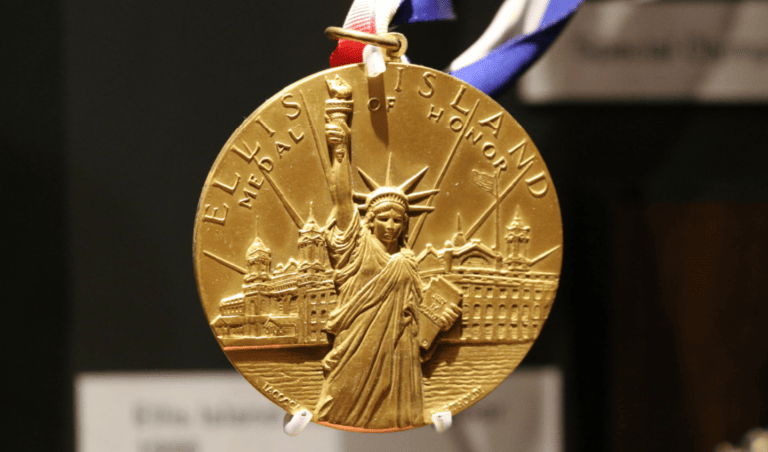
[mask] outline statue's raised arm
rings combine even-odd
[[[342,230],[346,229],[355,217],[355,206],[353,202],[351,183],[350,145],[351,141],[351,131],[350,127],[352,112],[352,88],[338,76],[334,79],[326,81],[330,97],[326,102],[325,133],[331,165],[329,177],[329,185],[332,201],[334,205],[334,214],[337,227]]]

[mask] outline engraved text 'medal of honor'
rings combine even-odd
[[[248,144],[247,140],[241,136],[240,142],[232,145],[230,149],[248,164],[255,162],[262,175],[261,179],[255,174],[251,174],[242,190],[243,194],[238,203],[243,208],[252,209],[252,200],[257,199],[258,194],[265,180],[278,192],[270,175],[275,167],[275,160],[268,156],[257,158],[261,148],[260,142],[256,141],[254,146]],[[304,139],[305,133],[300,131],[301,125],[299,124],[287,130],[287,136],[292,142],[297,144]],[[274,143],[279,162],[283,158],[283,154],[291,149],[291,145],[275,139]],[[265,132],[271,136],[277,133],[262,119],[258,118],[251,123],[258,124]],[[288,112],[286,116],[290,119],[298,117],[301,111],[300,107],[296,105],[299,110],[291,109],[294,103],[287,103]],[[224,186],[222,182],[216,186],[231,194],[232,186]]]
[[[248,144],[246,140],[242,139],[241,138],[240,143],[235,143],[229,149],[243,159],[247,163],[256,162],[258,167],[264,172],[271,172],[274,167],[274,162],[270,157],[266,156],[257,161],[255,158],[260,151],[260,145],[258,140],[253,148]]]
[[[497,140],[503,124],[503,112],[499,111],[483,119],[478,120],[477,127],[469,124],[477,108],[472,109],[464,98],[466,86],[462,85],[458,90],[448,108],[458,112],[445,121],[450,130],[456,133],[460,133],[463,139],[470,143],[472,147],[476,149],[499,171],[506,171],[509,167],[508,158],[498,151],[498,146],[494,139],[488,140],[482,140],[491,136]],[[528,141],[524,140],[507,151],[510,160],[514,161],[515,154],[517,154],[516,170],[526,173],[533,168],[536,159],[534,155],[526,156],[526,145]],[[524,179],[528,190],[529,194],[536,198],[541,198],[548,192],[549,182],[546,174],[542,169],[535,174]],[[431,103],[425,117],[436,124],[440,124],[447,110]],[[425,87],[420,87],[419,94],[423,97],[430,97],[436,92],[430,77],[431,73],[424,73],[424,83],[428,86],[429,91],[421,91]],[[490,135],[484,136],[483,129],[490,129]]]
[[[238,201],[238,205],[248,209],[252,208],[251,200],[257,199],[258,193],[264,182],[264,176],[260,181],[256,174],[251,173],[246,180],[242,190],[242,197]],[[235,194],[240,185],[241,179],[241,175],[235,171],[233,182],[226,183],[221,180],[226,174],[220,176],[213,180],[212,186],[220,189],[229,195],[240,196]],[[248,162],[253,161],[255,156],[259,150],[258,142],[253,150],[243,141],[242,146],[248,151],[243,151],[239,145],[233,145],[230,149]],[[269,172],[273,167],[272,161],[267,156],[261,159],[258,165],[262,172]]]
[[[291,142],[298,145],[304,138],[304,133],[301,129],[301,123],[285,129],[287,131],[279,133],[259,115],[241,129],[239,142],[232,145],[229,149],[248,163],[255,162],[262,172],[270,172],[274,169],[275,161],[268,155],[257,160],[257,156],[261,150],[261,143],[265,141],[245,138],[246,132],[253,131],[265,138],[263,134],[266,134],[266,138],[271,139],[279,162],[292,147]],[[285,115],[290,120],[298,118],[302,111],[301,106],[296,103],[287,101],[292,97],[290,92],[283,96],[283,105],[287,111]]]
[[[382,100],[377,97],[370,97],[367,103],[368,109],[371,111],[377,111],[381,108],[382,104]],[[395,97],[386,97],[386,103],[385,112],[389,113],[395,105],[396,99]]]
[[[259,181],[257,177],[253,174],[251,174],[247,182],[248,186],[243,189],[243,193],[244,197],[239,201],[239,205],[247,208],[251,209],[252,205],[251,203],[251,199],[257,199],[258,192],[261,188],[263,184],[265,179],[264,177]]]

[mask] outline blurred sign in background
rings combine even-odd
[[[643,3],[623,1],[605,1],[584,4],[552,48],[545,55],[520,81],[521,97],[528,102],[670,101],[739,102],[768,102],[768,8],[768,3],[761,1],[705,2],[696,1]]]
[[[76,452],[250,452],[257,450],[332,452],[386,452],[394,450],[409,450],[455,452],[503,450],[513,452],[558,452],[563,450],[562,409],[562,376],[555,368],[519,369],[505,380],[490,397],[486,397],[454,418],[453,427],[439,435],[430,427],[386,435],[350,433],[310,423],[297,437],[288,437],[282,429],[285,412],[255,390],[237,372],[109,373],[83,374],[76,379]]]

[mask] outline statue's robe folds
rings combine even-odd
[[[388,254],[378,240],[357,216],[344,232],[333,226],[326,237],[332,263],[337,270],[335,281],[338,292],[338,304],[326,325],[326,332],[335,336],[333,348],[323,360],[325,378],[317,409],[318,421],[368,429],[405,428],[414,425],[423,425],[423,389],[419,349],[417,341],[417,306],[421,302],[422,288],[413,252],[405,248],[393,255]]]

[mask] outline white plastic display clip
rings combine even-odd
[[[450,411],[440,412],[432,414],[432,421],[437,433],[441,433],[445,431],[451,427],[452,423],[452,415]]]
[[[297,436],[307,426],[313,417],[311,412],[305,408],[292,415],[288,412],[284,419],[284,426],[283,428],[285,433],[290,436]]]
[[[380,47],[371,45],[365,45],[363,52],[363,58],[367,71],[368,77],[375,77],[385,72],[386,70],[386,65],[384,57]]]

